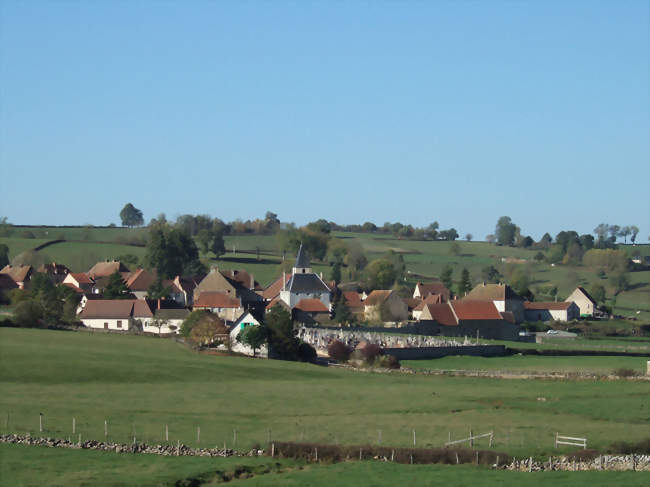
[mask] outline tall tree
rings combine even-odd
[[[392,262],[385,258],[380,258],[369,263],[364,272],[366,279],[366,286],[369,290],[380,289],[390,289],[396,280],[398,274]]]
[[[183,231],[167,226],[158,225],[150,230],[147,245],[146,262],[150,268],[155,268],[162,279],[171,279],[178,275],[193,274],[204,269],[199,259],[198,249],[192,237]]]
[[[119,215],[122,221],[122,225],[129,227],[140,226],[144,224],[144,220],[142,211],[134,207],[132,203],[127,203],[121,211]]]
[[[639,228],[637,226],[633,225],[630,226],[631,236],[631,242],[634,244],[636,240],[636,238],[639,232]]]
[[[467,293],[472,290],[472,285],[470,276],[469,271],[465,268],[462,269],[460,281],[458,286],[459,296],[463,296]]]
[[[609,225],[604,223],[600,223],[595,229],[594,227],[594,233],[598,238],[598,240],[599,244],[603,242],[606,236],[609,231]]]
[[[502,245],[513,245],[518,228],[512,221],[510,217],[506,216],[499,217],[495,230],[496,239],[498,243]]]
[[[443,270],[440,277],[441,282],[444,284],[447,289],[452,290],[453,283],[452,276],[453,270],[451,266],[447,265]]]
[[[296,360],[298,357],[298,351],[299,341],[295,334],[291,317],[290,312],[277,303],[266,316],[265,323],[270,351],[279,358],[289,360]]]
[[[124,299],[128,298],[128,289],[123,279],[119,272],[115,271],[114,273],[109,276],[109,279],[103,294],[106,299]]]
[[[469,242],[471,242],[473,238],[473,235],[471,233],[467,233],[465,236],[465,240]]]
[[[9,264],[9,258],[8,256],[9,250],[8,246],[4,244],[0,244],[0,269],[5,267],[5,266]]]
[[[608,231],[610,234],[610,242],[615,243],[620,231],[621,227],[618,225],[610,225],[608,229]]]

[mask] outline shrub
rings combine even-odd
[[[349,347],[339,340],[334,340],[329,344],[327,349],[329,357],[337,361],[342,362],[347,362],[349,359],[352,351]]]
[[[634,369],[630,368],[623,367],[614,370],[614,375],[615,375],[619,377],[633,377],[637,375],[637,373]]]
[[[395,356],[391,355],[382,355],[375,358],[373,365],[377,367],[391,369],[400,369],[401,366],[399,360]]]
[[[297,351],[299,360],[303,362],[313,362],[317,357],[317,353],[314,347],[309,344],[305,342],[301,342],[298,346]]]
[[[618,442],[613,443],[607,450],[608,453],[633,454],[650,454],[650,438],[647,438],[636,443]]]
[[[381,355],[381,348],[375,344],[370,343],[363,347],[360,351],[363,358],[367,363],[371,364],[374,362],[375,358]]]
[[[29,230],[26,230],[21,233],[21,237],[24,238],[28,239],[32,239],[36,238],[34,233],[33,232]]]

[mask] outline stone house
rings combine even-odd
[[[450,300],[451,294],[450,290],[446,288],[444,284],[440,282],[424,283],[418,281],[414,289],[413,298],[417,298],[422,299],[430,295],[440,295],[440,302],[446,302]]]
[[[577,305],[579,309],[579,313],[581,317],[592,317],[597,309],[597,303],[589,294],[584,288],[579,286],[566,298],[565,302],[573,302]]]
[[[408,320],[408,306],[400,296],[394,290],[373,290],[363,302],[364,306],[364,315],[366,320],[373,321],[381,321],[381,307],[385,306],[388,313],[391,317],[393,322],[402,322]]]
[[[240,299],[234,296],[230,296],[220,292],[204,292],[199,293],[198,299],[194,299],[193,310],[208,310],[215,314],[220,318],[226,321],[234,322],[243,314],[245,310]]]

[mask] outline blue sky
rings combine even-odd
[[[398,221],[421,226],[434,220],[480,239],[493,231],[498,216],[507,215],[535,238],[569,228],[588,233],[600,222],[639,225],[641,243],[650,235],[650,164],[649,5],[648,1],[476,2],[231,2],[177,1],[31,2],[5,0],[0,7],[0,214],[19,224],[119,224],[118,212],[127,201],[142,209],[147,221],[162,211],[172,218],[182,213],[207,213],[227,220],[256,218],[271,210],[299,225],[322,217],[341,223]]]

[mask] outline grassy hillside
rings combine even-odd
[[[104,419],[109,422],[109,440],[131,442],[134,428],[138,439],[148,442],[162,442],[165,424],[169,425],[170,441],[196,445],[196,427],[200,426],[203,445],[234,445],[233,428],[236,432],[236,447],[246,447],[272,439],[354,444],[376,443],[379,429],[385,445],[409,446],[415,428],[419,446],[441,446],[450,433],[455,438],[463,437],[470,430],[495,430],[496,447],[515,455],[556,454],[551,445],[555,432],[588,437],[590,447],[603,448],[617,440],[637,441],[650,435],[650,385],[646,382],[614,381],[526,381],[363,373],[306,364],[245,358],[198,355],[172,341],[145,337],[21,329],[0,329],[0,431],[38,434],[38,412],[45,416],[45,434],[62,437],[70,436],[72,416],[76,418],[78,431],[86,438],[103,439]]]
[[[646,485],[648,475],[634,472],[549,472],[533,474],[503,471],[494,471],[472,466],[406,465],[375,462],[350,462],[331,465],[315,464],[300,464],[284,460],[272,460],[268,457],[256,458],[235,458],[167,457],[147,455],[118,454],[84,450],[68,450],[17,445],[0,445],[0,486],[15,487],[38,485],[43,487],[58,486],[92,485],[98,487],[113,486],[210,485],[220,484],[223,477],[236,477],[227,484],[240,487],[259,486],[329,487],[333,485],[354,487],[375,486],[391,487],[397,484],[412,486],[442,485],[456,487],[471,485],[517,487],[521,485],[565,487],[625,485],[631,487]],[[180,484],[182,480],[197,479],[195,484]]]

